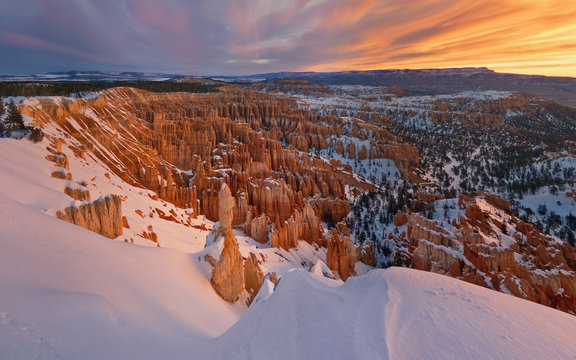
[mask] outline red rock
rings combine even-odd
[[[76,200],[83,201],[90,201],[90,193],[88,189],[77,187],[72,187],[66,186],[64,193],[65,193],[72,198]]]
[[[109,238],[114,239],[122,234],[122,223],[121,198],[115,195],[111,195],[88,203],[77,206],[72,206],[65,209],[64,212],[58,211],[56,216],[60,219],[85,228],[89,230],[100,234]]]
[[[398,211],[394,218],[394,225],[397,226],[402,226],[408,223],[409,216],[407,213],[400,211]]]
[[[365,264],[369,266],[376,267],[377,263],[376,255],[373,242],[368,240],[366,240],[361,246],[357,248],[357,259]]]
[[[249,306],[259,291],[261,287],[264,277],[256,256],[251,252],[249,256],[244,263],[244,271],[245,289],[248,293],[249,296],[248,301]]]
[[[355,268],[356,260],[356,250],[353,242],[346,230],[342,231],[343,230],[340,226],[340,230],[334,227],[330,232],[330,234],[327,240],[327,249],[326,262],[327,266],[337,274],[344,280],[348,279],[351,275],[356,275]]]

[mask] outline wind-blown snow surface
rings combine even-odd
[[[352,278],[342,285],[338,282],[314,278],[307,273],[297,270],[284,276],[271,297],[265,302],[255,304],[238,323],[218,339],[218,357],[233,353],[237,359],[267,359],[274,358],[297,359],[542,359],[567,359],[576,357],[573,332],[576,327],[576,319],[570,315],[507,295],[439,275],[406,268],[390,268],[386,270],[373,270],[364,276]],[[251,339],[239,348],[235,340],[242,337]]]
[[[131,245],[107,239],[18,203],[0,192],[0,338],[1,359],[231,359],[461,359],[513,358],[536,359],[567,359],[575,357],[576,317],[552,309],[436,274],[400,268],[373,271],[344,283],[300,270],[286,272],[271,295],[253,304],[241,318],[242,309],[228,304],[218,298],[197,266],[193,256],[176,250]]]

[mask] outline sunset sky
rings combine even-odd
[[[486,66],[497,71],[533,74],[576,76],[576,0],[253,0],[1,0],[0,5],[0,73],[24,73],[69,70],[119,70],[172,72],[192,74],[242,74],[284,71],[318,71]]]

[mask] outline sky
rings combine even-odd
[[[327,71],[485,66],[500,72],[506,72],[576,77],[576,1],[572,0],[0,0],[0,73],[33,73],[50,71],[89,70],[151,71],[203,75],[237,75],[285,71]]]

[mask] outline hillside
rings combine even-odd
[[[375,70],[362,71],[281,73],[254,75],[253,78],[260,79],[277,79],[304,80],[317,85],[361,85],[368,86],[401,87],[416,95],[426,95],[449,94],[470,91],[485,91],[489,90],[523,92],[534,94],[554,101],[565,106],[576,108],[576,78],[570,77],[556,77],[537,75],[526,75],[496,72],[487,68],[474,68],[419,69]]]
[[[13,358],[190,358],[271,358],[280,353],[287,358],[454,358],[466,351],[469,358],[545,356],[570,357],[568,335],[576,312],[576,255],[573,242],[574,176],[576,168],[571,139],[576,130],[572,109],[527,94],[492,91],[408,97],[400,88],[353,86],[320,86],[301,81],[282,81],[248,85],[228,85],[213,93],[154,93],[131,88],[112,88],[83,99],[64,97],[26,98],[19,105],[28,125],[42,129],[42,140],[0,138],[0,197],[3,252],[0,256],[2,299],[2,347]]]
[[[271,294],[262,291],[251,308],[227,304],[215,294],[192,254],[176,250],[135,246],[109,240],[75,226],[67,224],[13,200],[2,193],[0,197],[0,225],[2,229],[0,261],[0,346],[4,358],[15,359],[94,359],[127,358],[154,359],[159,357],[174,359],[230,358],[241,359],[266,358],[291,359],[295,358],[396,359],[428,358],[432,359],[541,358],[570,359],[573,355],[573,334],[576,329],[576,318],[552,309],[442,276],[415,270],[396,268],[377,270],[343,283],[299,270],[287,272]]]
[[[21,108],[45,134],[43,161],[46,173],[64,188],[55,190],[62,200],[49,206],[48,213],[104,235],[133,243],[198,251],[198,247],[182,243],[182,234],[191,229],[214,233],[208,244],[216,243],[203,256],[218,275],[212,279],[221,295],[233,302],[241,297],[242,285],[253,298],[263,276],[275,273],[263,252],[306,269],[318,259],[324,261],[335,277],[345,279],[359,273],[358,266],[409,266],[445,274],[574,313],[576,309],[575,255],[569,241],[576,229],[571,219],[572,198],[566,198],[549,213],[516,204],[515,197],[528,197],[535,187],[568,188],[576,170],[571,152],[559,150],[576,130],[569,110],[525,94],[492,91],[433,96],[405,97],[396,89],[350,86],[320,87],[293,80],[244,87],[233,85],[211,94],[156,94],[128,88],[117,88],[98,93],[91,99],[43,98],[26,100]],[[452,239],[447,252],[419,252],[418,262],[413,255],[422,239],[404,235],[406,222],[397,221],[398,212],[431,219]],[[503,219],[479,215],[480,223],[461,218],[467,206],[456,198],[488,191],[513,200],[502,210],[509,225],[502,234]],[[219,198],[224,183],[231,189],[231,226],[210,225],[220,219]],[[236,250],[231,239],[225,247],[221,241],[229,226],[235,230],[237,241],[247,240],[253,251]],[[238,272],[245,266],[254,273],[236,278],[229,287],[232,266],[218,263],[223,250]],[[517,247],[500,247],[502,235],[519,243]],[[466,232],[483,232],[483,237],[467,236]],[[530,247],[523,246],[523,238],[531,239]],[[484,256],[490,259],[484,264],[477,262]],[[442,236],[438,245],[448,245]]]

